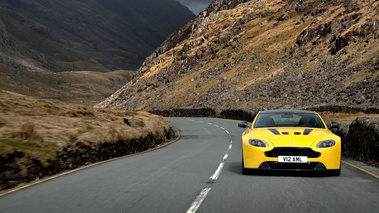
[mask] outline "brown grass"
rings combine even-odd
[[[53,73],[35,73],[19,70],[13,70],[1,65],[0,66],[0,90],[4,90],[13,91],[21,94],[53,99],[60,100],[65,102],[89,106],[92,106],[100,102],[112,94],[127,83],[130,79],[134,71],[120,70],[106,73],[89,71],[84,71]]]
[[[68,104],[58,101],[41,99],[0,90],[0,156],[4,156],[16,150],[43,161],[53,156],[56,151],[66,146],[95,145],[106,142],[110,143],[142,137],[164,131],[170,129],[170,124],[165,118],[145,112],[137,112],[99,109]]]
[[[368,114],[360,112],[361,113],[349,113],[331,114],[321,114],[321,117],[326,121],[333,121],[341,123],[346,123],[350,124],[353,121],[358,117],[367,117],[378,120],[379,122],[379,114]]]

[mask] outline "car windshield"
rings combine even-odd
[[[298,127],[319,128],[325,128],[325,127],[319,116],[315,113],[307,112],[265,112],[259,114],[254,125],[254,128],[275,127]]]

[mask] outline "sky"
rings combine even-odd
[[[206,9],[213,0],[177,0],[177,1],[186,6],[196,15],[197,15],[202,11]]]

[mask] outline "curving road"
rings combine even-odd
[[[177,142],[157,150],[104,163],[46,181],[0,197],[0,212],[12,213],[33,212],[138,212],[173,212],[177,213],[194,212],[342,212],[379,212],[379,170],[345,158],[342,167],[342,173],[339,177],[299,175],[282,173],[244,176],[241,172],[241,151],[240,136],[244,129],[237,128],[237,121],[201,118],[168,118],[172,125],[180,130],[181,137]],[[369,174],[358,168],[371,172]],[[359,168],[352,166],[357,164]]]

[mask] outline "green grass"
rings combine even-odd
[[[39,161],[44,162],[48,159],[53,159],[56,155],[56,151],[59,151],[58,146],[54,145],[53,143],[43,142],[35,142],[26,140],[14,139],[0,139],[0,146],[2,151],[0,153],[1,155],[5,156],[14,152],[15,151],[21,152],[25,154],[25,157],[35,158],[41,160]]]

